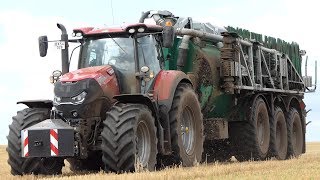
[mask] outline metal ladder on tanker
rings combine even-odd
[[[260,43],[254,40],[250,41],[241,39],[236,33],[231,33],[225,32],[222,33],[224,46],[221,49],[221,77],[223,77],[223,87],[226,93],[240,93],[241,90],[264,91],[291,93],[304,93],[306,87],[303,79],[293,64],[289,56],[274,49],[270,49],[265,47]]]

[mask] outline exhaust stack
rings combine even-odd
[[[68,36],[65,26],[59,23],[57,23],[57,27],[61,30],[61,41],[65,43],[65,47],[61,49],[62,68],[62,75],[63,75],[69,72],[69,57],[68,46],[69,48],[68,41]]]

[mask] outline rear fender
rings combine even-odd
[[[171,145],[170,123],[169,121],[169,112],[171,108],[175,92],[179,83],[188,83],[192,85],[191,81],[188,76],[184,73],[180,71],[176,71],[172,70],[164,71],[164,70],[160,72],[159,72],[155,79],[153,89],[153,99],[155,99],[159,108],[159,118],[161,126],[163,129],[163,137],[164,141],[162,144],[162,154],[167,155],[172,154]]]
[[[23,104],[29,107],[30,108],[43,108],[52,109],[53,105],[53,102],[50,100],[26,100],[24,101],[20,101],[16,103],[19,104]]]
[[[170,110],[172,103],[175,91],[179,83],[184,82],[184,83],[188,83],[192,85],[191,81],[187,75],[181,71],[169,70],[168,71],[162,70],[156,77],[153,89],[153,97],[158,101],[159,105],[165,105],[166,109]]]

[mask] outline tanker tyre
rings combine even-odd
[[[31,126],[49,118],[50,110],[45,108],[28,108],[17,112],[17,115],[13,117],[13,121],[11,125],[9,125],[9,134],[7,137],[8,141],[8,145],[6,149],[9,156],[8,163],[11,167],[11,174],[13,175],[36,174],[53,175],[57,174],[61,174],[62,168],[64,165],[62,158],[25,158],[21,157],[22,152],[21,145],[21,130]]]
[[[287,121],[288,141],[288,149],[287,158],[296,157],[300,156],[302,154],[303,148],[303,133],[302,129],[301,120],[300,116],[298,112],[295,108],[291,108],[288,114],[287,115]]]
[[[199,103],[196,95],[191,85],[185,83],[181,83],[177,88],[174,95],[172,106],[169,112],[170,128],[172,148],[172,153],[173,157],[168,158],[167,162],[170,164],[178,164],[182,163],[183,166],[192,166],[196,163],[200,162],[202,158],[204,137],[203,134],[203,117]]]
[[[257,97],[254,101],[248,115],[248,121],[242,122],[236,122],[230,123],[230,134],[232,141],[236,159],[239,161],[256,160],[262,160],[266,159],[268,152],[269,148],[270,136],[270,128],[268,111],[265,103],[262,98]]]
[[[287,128],[285,115],[280,107],[276,107],[275,109],[273,118],[270,121],[270,148],[269,157],[276,157],[276,159],[281,160],[285,160],[287,155],[288,142],[287,139],[288,135],[287,134]]]
[[[107,112],[107,116],[103,123],[102,140],[102,160],[104,164],[104,170],[107,172],[114,172],[118,173],[125,172],[130,172],[142,170],[146,170],[151,171],[155,170],[157,152],[157,132],[155,124],[155,119],[147,106],[139,104],[120,104],[120,103],[113,106],[109,112]]]

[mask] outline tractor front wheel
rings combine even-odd
[[[50,110],[43,108],[28,108],[21,111],[18,111],[16,116],[12,117],[13,121],[9,128],[9,134],[7,137],[8,141],[8,145],[6,149],[8,153],[9,157],[8,162],[11,167],[11,175],[35,174],[41,174],[48,175],[61,174],[62,167],[64,164],[62,158],[27,158],[21,157],[22,152],[21,147],[21,130],[31,126],[49,118]]]
[[[145,169],[152,171],[155,169],[157,152],[157,141],[155,120],[151,112],[147,106],[139,104],[120,104],[120,103],[113,106],[109,112],[107,112],[107,116],[104,122],[103,121],[104,126],[102,134],[102,154],[103,152],[102,160],[105,166],[105,171],[110,172],[128,172],[137,171],[141,169]]]

